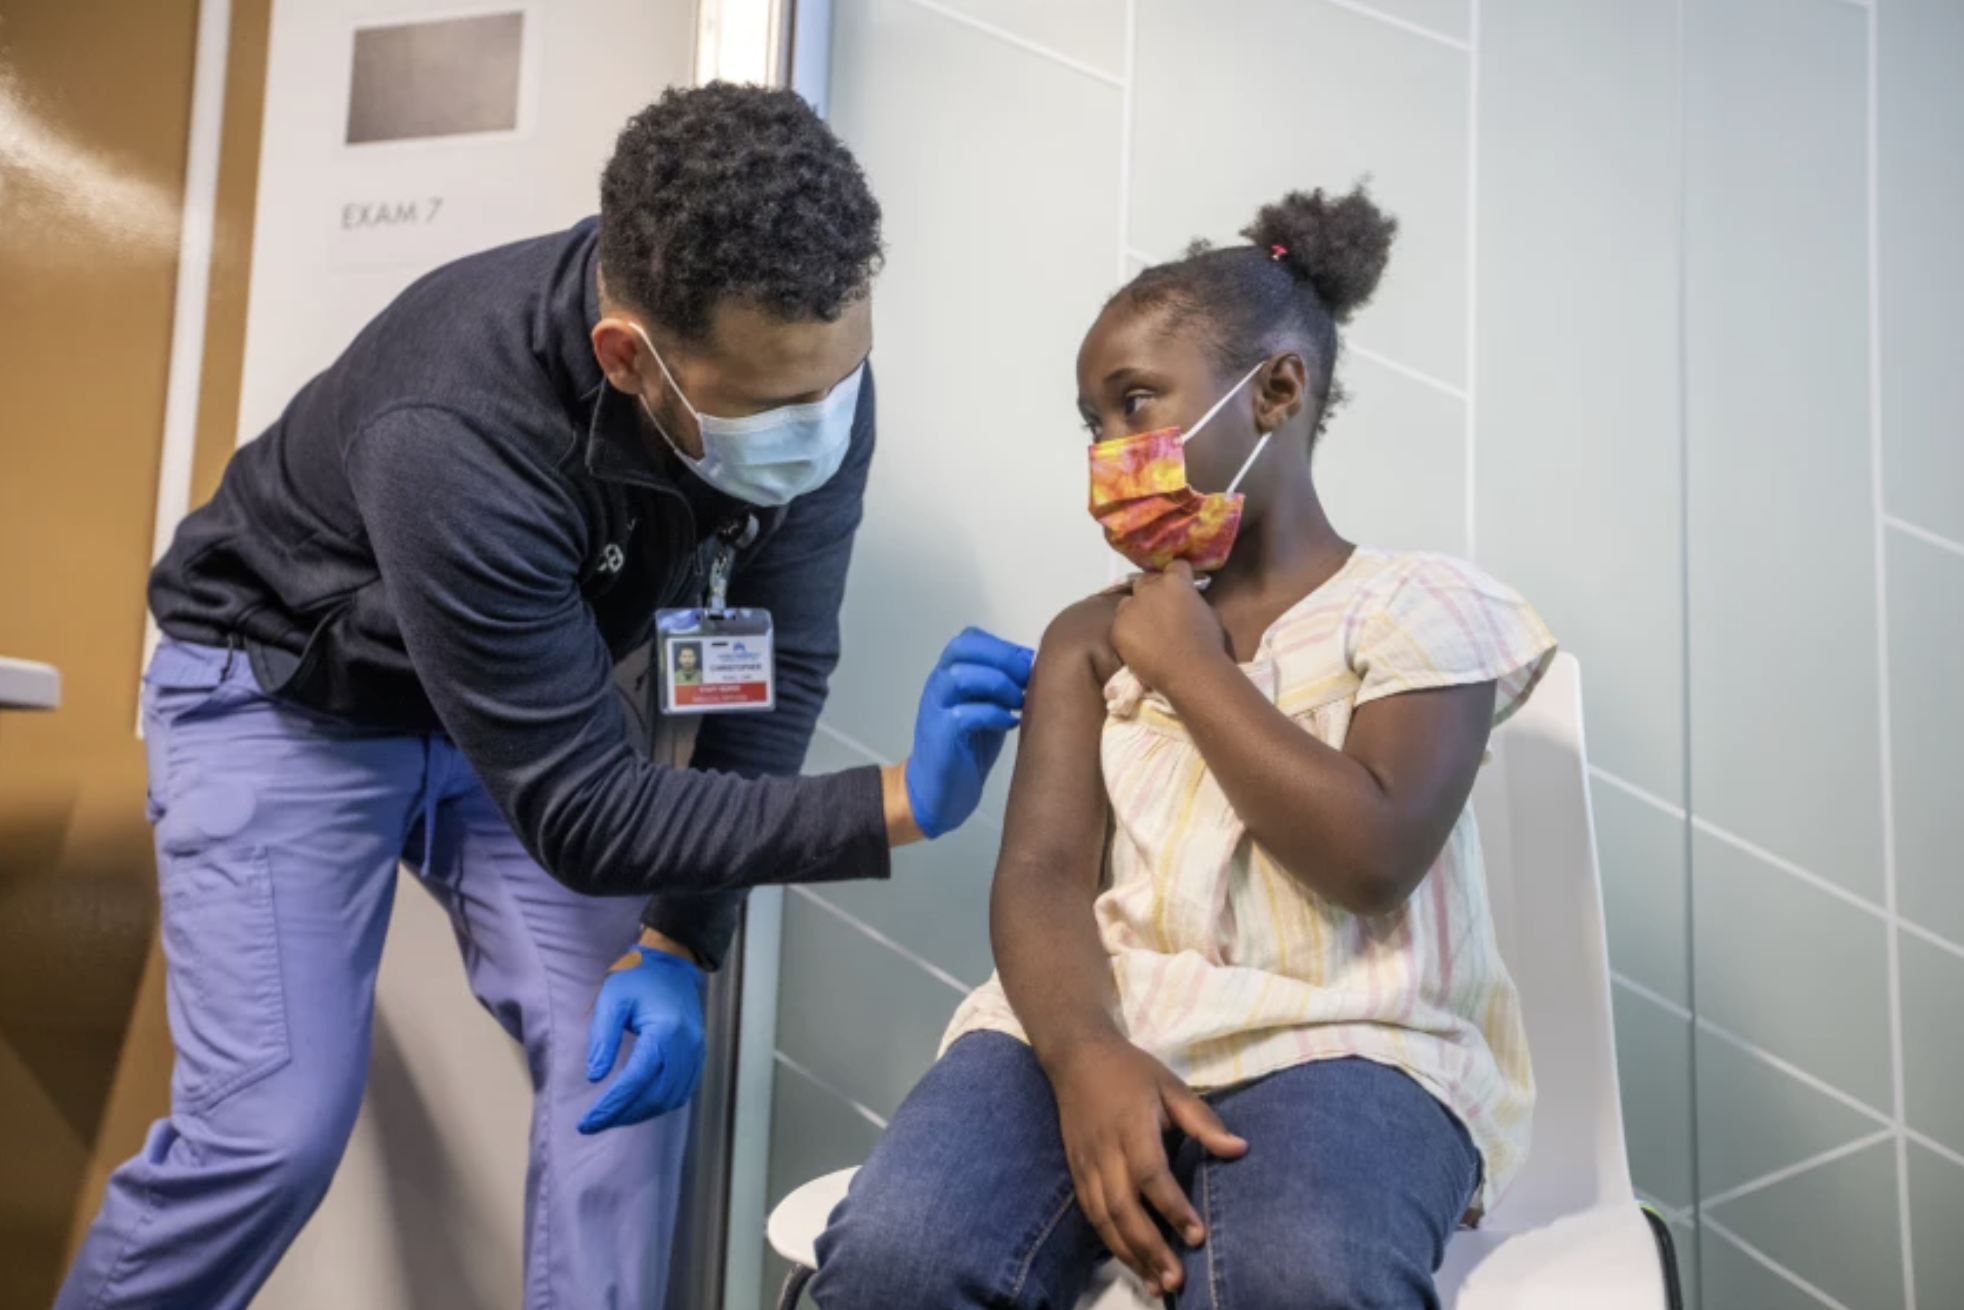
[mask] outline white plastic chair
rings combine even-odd
[[[1520,991],[1538,1088],[1530,1161],[1480,1228],[1455,1234],[1437,1280],[1444,1305],[1454,1310],[1662,1310],[1680,1304],[1667,1232],[1635,1199],[1627,1165],[1612,1030],[1610,977],[1582,731],[1579,665],[1567,654],[1558,656],[1528,705],[1497,733],[1473,795],[1500,947]],[[767,1236],[774,1249],[794,1265],[793,1282],[815,1265],[815,1243],[856,1170],[843,1170],[808,1183],[783,1200],[770,1217]],[[1142,1286],[1113,1262],[1105,1267],[1079,1304],[1079,1310],[1153,1310]]]

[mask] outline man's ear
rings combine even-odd
[[[660,393],[660,373],[647,362],[647,350],[638,334],[624,319],[610,316],[601,319],[592,329],[591,340],[596,359],[608,380],[616,389],[629,394],[646,394],[651,390]]]

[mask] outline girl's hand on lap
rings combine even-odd
[[[1174,560],[1163,573],[1141,575],[1132,582],[1129,596],[1119,602],[1109,635],[1117,655],[1147,687],[1169,695],[1169,684],[1183,672],[1211,659],[1231,658],[1225,630],[1197,587],[1193,571],[1185,560]]]
[[[1186,1133],[1214,1155],[1235,1159],[1246,1152],[1246,1142],[1228,1132],[1210,1107],[1164,1065],[1120,1036],[1083,1043],[1052,1077],[1067,1154],[1080,1206],[1113,1255],[1144,1280],[1155,1297],[1177,1290],[1183,1282],[1182,1266],[1141,1197],[1156,1210],[1189,1247],[1205,1241],[1205,1228],[1171,1170],[1164,1139],[1170,1128]]]

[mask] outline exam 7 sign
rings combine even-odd
[[[331,230],[327,242],[333,266],[354,268],[433,266],[453,257],[529,235],[523,206],[495,189],[458,182],[443,192],[361,194],[334,201],[324,216]]]

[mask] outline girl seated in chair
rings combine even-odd
[[[813,1297],[824,1310],[1072,1307],[1101,1259],[1116,1257],[1177,1306],[1217,1310],[1349,1310],[1438,1306],[1433,1279],[1454,1226],[1489,1209],[1527,1152],[1533,1087],[1517,995],[1496,949],[1470,796],[1491,728],[1523,704],[1555,650],[1544,624],[1517,595],[1461,560],[1353,546],[1329,522],[1312,477],[1311,451],[1337,399],[1338,327],[1373,294],[1397,229],[1362,189],[1343,197],[1297,193],[1260,211],[1241,246],[1204,248],[1143,272],[1110,301],[1080,347],[1079,404],[1090,433],[1091,507],[1112,545],[1145,572],[1126,588],[1073,605],[1051,624],[1036,664],[992,898],[992,936],[999,972],[959,1008],[940,1059],[907,1099],[822,1237]]]

